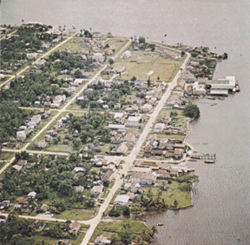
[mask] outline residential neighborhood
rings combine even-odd
[[[156,229],[145,225],[140,215],[144,212],[174,210],[193,206],[192,193],[193,185],[198,182],[198,177],[188,165],[194,150],[186,141],[190,121],[199,118],[200,114],[197,101],[202,98],[207,100],[224,99],[229,95],[241,91],[237,79],[233,76],[215,80],[211,77],[218,58],[204,49],[194,48],[179,44],[174,47],[161,43],[150,43],[143,37],[122,38],[113,36],[111,33],[103,34],[97,31],[82,30],[78,32],[31,22],[14,27],[19,36],[11,36],[2,42],[2,64],[0,73],[9,76],[0,81],[0,112],[1,116],[0,139],[0,221],[5,233],[14,222],[21,222],[28,233],[22,239],[30,244],[42,244],[38,239],[44,238],[44,244],[113,244],[116,239],[121,239],[127,233],[140,228],[133,236],[129,244],[144,244],[152,242]],[[7,66],[9,58],[7,54],[10,42],[23,43],[15,51],[19,54],[13,58],[11,65]],[[23,42],[25,34],[30,41]],[[117,224],[116,230],[110,225]]]

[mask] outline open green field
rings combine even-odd
[[[149,229],[146,224],[140,221],[121,221],[105,222],[101,221],[97,226],[90,240],[90,242],[94,242],[95,238],[100,235],[102,234],[107,237],[110,238],[111,238],[113,234],[119,233],[123,231],[123,224],[128,224],[131,226],[131,230],[132,230],[134,234],[140,234],[143,230],[147,230]]]
[[[75,37],[73,38],[63,45],[58,48],[59,51],[63,51],[67,50],[69,52],[76,52],[81,53],[82,50],[87,50],[91,51],[91,49],[84,44],[83,39],[82,37]]]
[[[115,45],[115,54],[124,46],[126,46],[124,45],[128,42],[127,40],[123,42],[119,41],[119,39],[110,39],[108,40],[104,43],[110,45],[108,46]]]
[[[193,205],[191,191],[186,190],[187,186],[187,183],[180,183],[177,181],[171,180],[171,181],[170,185],[167,180],[158,180],[155,182],[159,185],[157,186],[145,186],[144,189],[144,195],[148,195],[147,194],[150,188],[152,190],[151,191],[155,199],[159,194],[159,187],[162,185],[163,181],[167,188],[167,189],[168,190],[160,192],[162,193],[161,198],[165,199],[165,202],[169,207],[174,206],[174,201],[177,200],[178,204],[177,208],[181,208],[188,207]]]
[[[71,210],[67,210],[63,212],[60,214],[55,214],[54,216],[55,218],[71,220],[88,220],[94,218],[94,212],[96,211],[92,210],[77,209],[73,209]]]
[[[178,70],[183,61],[184,57],[176,60],[164,57],[162,57],[158,54],[150,52],[140,51],[133,51],[131,57],[127,59],[118,58],[113,66],[114,67],[118,65],[123,65],[126,67],[126,71],[121,76],[122,79],[127,80],[131,79],[134,75],[138,79],[142,79],[146,80],[150,77],[150,81],[156,81],[158,77],[162,81],[170,82],[170,81],[173,76]],[[132,63],[131,60],[137,61]]]

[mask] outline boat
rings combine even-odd
[[[163,226],[163,223],[157,223],[157,226]]]
[[[211,100],[215,100],[217,98],[210,96],[208,96],[207,99]]]
[[[215,160],[209,159],[208,160],[204,160],[204,163],[212,164],[215,163]]]
[[[217,103],[212,103],[211,106],[217,105]]]
[[[218,97],[219,100],[224,100],[224,97]]]

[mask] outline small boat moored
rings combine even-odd
[[[157,226],[163,226],[163,223],[157,223]]]

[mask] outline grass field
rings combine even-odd
[[[164,181],[166,186],[167,186],[167,190],[162,192],[161,198],[163,198],[168,206],[174,206],[174,201],[177,200],[178,204],[178,208],[188,207],[192,205],[193,205],[192,200],[192,196],[191,191],[186,191],[187,184],[185,183],[180,183],[177,181],[172,180],[170,185],[167,180],[157,180],[157,182],[156,182],[160,187]],[[148,192],[150,188],[155,199],[158,196],[159,192],[159,187],[156,186],[148,186],[144,188],[144,192],[145,196]]]
[[[134,234],[139,234],[144,230],[150,229],[146,226],[146,224],[145,223],[138,221],[116,221],[112,222],[100,222],[96,228],[90,240],[90,242],[94,242],[95,238],[100,235],[102,234],[107,237],[111,239],[112,235],[120,232],[123,231],[123,224],[130,224],[132,230]]]
[[[124,65],[127,71],[122,74],[121,78],[129,80],[134,76],[138,79],[142,79],[146,80],[150,77],[150,81],[156,81],[158,77],[162,81],[170,82],[170,81],[173,76],[178,70],[182,62],[182,58],[176,60],[164,57],[161,56],[155,53],[150,53],[142,51],[134,51],[129,59],[124,60],[123,58],[118,58],[113,66],[120,65]],[[131,62],[132,59],[138,62]]]
[[[82,37],[75,37],[73,38],[69,41],[63,45],[58,48],[58,50],[63,51],[67,50],[69,52],[77,52],[81,53],[82,50],[90,50],[88,51],[92,50],[84,44],[83,39]]]
[[[94,210],[89,210],[77,209],[73,209],[71,210],[67,210],[58,215],[54,215],[55,218],[65,219],[74,220],[88,220],[92,218],[94,218]]]

